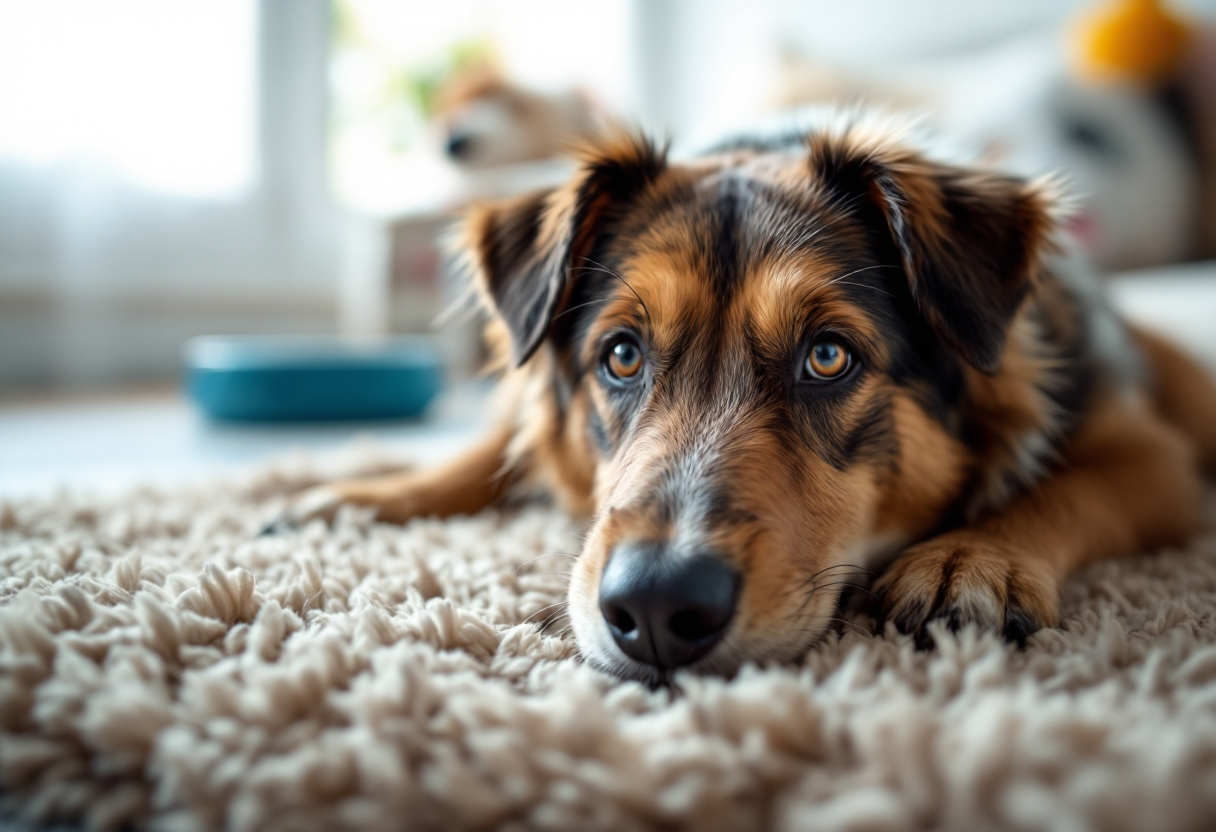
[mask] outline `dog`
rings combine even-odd
[[[342,504],[370,505],[384,522],[474,512],[520,493],[543,492],[590,525],[569,584],[568,615],[585,661],[618,677],[660,683],[677,671],[730,675],[744,663],[796,660],[832,629],[844,585],[871,582],[880,618],[931,648],[930,622],[979,626],[1022,644],[1038,629],[1058,625],[1060,582],[1084,564],[1179,543],[1199,530],[1203,471],[1216,467],[1216,386],[1200,366],[1164,339],[1123,323],[1111,310],[1094,275],[1058,241],[1063,216],[1055,186],[943,159],[882,122],[851,116],[782,137],[743,137],[681,162],[638,134],[616,130],[581,153],[578,172],[565,186],[470,210],[461,245],[490,318],[486,332],[501,371],[506,417],[476,447],[444,467],[319,486],[290,507],[292,521],[330,515]]]
[[[438,91],[435,122],[440,135],[444,154],[458,167],[472,171],[559,157],[569,141],[593,134],[598,111],[589,97],[577,90],[551,95],[525,89],[509,82],[499,73],[485,66],[476,66],[456,75]]]

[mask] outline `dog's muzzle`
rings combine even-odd
[[[659,544],[628,542],[614,548],[602,576],[599,591],[600,610],[617,645],[630,659],[661,669],[671,669],[690,664],[707,655],[726,633],[736,610],[740,581],[740,575],[718,556],[706,553],[678,557]]]

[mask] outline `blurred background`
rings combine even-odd
[[[436,331],[432,322],[459,290],[445,272],[440,238],[464,204],[557,182],[568,173],[561,140],[619,116],[684,145],[809,103],[863,101],[920,116],[974,154],[1029,174],[1061,172],[1079,203],[1069,230],[1114,279],[1118,300],[1132,315],[1172,331],[1216,365],[1216,269],[1216,117],[1216,0],[979,3],[951,0],[331,0],[0,0],[0,495],[56,485],[209,470],[291,446],[318,447],[348,438],[353,425],[228,425],[202,419],[179,392],[185,342],[198,335],[281,334],[376,336],[423,332],[442,363],[446,393],[419,419],[353,426],[435,454],[461,442],[483,419],[480,388],[470,383],[479,359],[476,321],[457,321]]]

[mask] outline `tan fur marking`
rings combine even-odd
[[[893,396],[894,416],[900,449],[898,473],[884,480],[881,499],[876,515],[875,527],[878,534],[895,534],[912,540],[923,536],[939,521],[943,513],[956,498],[969,470],[970,459],[966,450],[904,393]]]
[[[1110,398],[1093,409],[1064,452],[1063,467],[1001,509],[966,527],[910,548],[879,581],[876,589],[885,595],[886,612],[907,629],[915,629],[953,603],[963,615],[962,622],[973,621],[987,627],[1003,628],[1006,614],[1012,607],[1036,627],[1052,626],[1058,618],[1057,586],[1072,572],[1092,560],[1126,555],[1180,542],[1198,529],[1200,484],[1191,449],[1181,435],[1142,406]],[[939,590],[945,586],[945,600],[938,606]]]
[[[507,429],[500,429],[451,462],[436,467],[371,478],[334,482],[314,490],[315,497],[324,497],[316,503],[325,507],[314,516],[332,516],[333,511],[340,503],[374,507],[378,520],[400,523],[417,516],[447,516],[480,511],[498,499],[507,484],[507,473],[504,469],[506,447],[511,435]]]
[[[1209,372],[1185,352],[1163,338],[1147,330],[1132,327],[1133,335],[1149,362],[1151,375],[1148,384],[1149,393],[1156,408],[1167,421],[1174,425],[1194,443],[1201,463],[1208,473],[1216,473],[1216,386]]]

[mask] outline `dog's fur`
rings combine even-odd
[[[456,75],[439,90],[434,117],[446,152],[454,163],[471,171],[547,159],[560,155],[570,141],[593,134],[597,115],[596,107],[588,96],[576,90],[557,95],[548,95],[524,89],[507,81],[501,74],[486,66],[474,66]]]
[[[680,165],[635,135],[618,133],[585,152],[579,174],[564,187],[472,211],[464,229],[464,244],[492,319],[487,332],[502,367],[508,416],[485,442],[445,468],[325,486],[296,506],[298,517],[328,512],[343,502],[374,506],[385,521],[474,511],[519,491],[544,491],[591,524],[569,588],[569,613],[582,653],[594,664],[623,676],[654,679],[654,669],[628,658],[615,646],[597,606],[599,579],[616,544],[658,540],[672,550],[722,552],[743,578],[738,608],[723,640],[691,670],[729,673],[744,661],[787,660],[805,651],[832,625],[842,587],[872,574],[883,617],[928,642],[927,623],[977,624],[1018,640],[1056,623],[1059,583],[1082,564],[1180,542],[1198,528],[1201,467],[1216,464],[1216,388],[1199,366],[1163,340],[1119,323],[1081,266],[1055,249],[1055,200],[1048,186],[935,160],[892,131],[862,122],[810,131],[796,141],[742,140]],[[856,366],[839,381],[812,384],[797,375],[810,343],[826,334],[852,348]],[[605,350],[618,332],[635,332],[646,357],[640,381],[625,388],[605,377]]]

